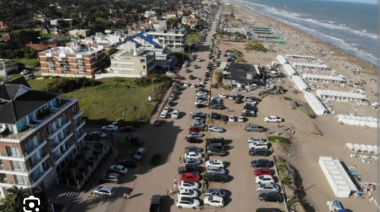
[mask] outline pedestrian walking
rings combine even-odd
[[[130,199],[131,195],[130,197],[130,193],[128,193],[126,197],[128,199]]]
[[[124,199],[128,198],[127,197],[127,194],[125,192],[123,195]]]
[[[179,160],[179,162],[182,163],[182,159],[180,155]]]
[[[177,182],[176,176],[173,181],[174,183],[178,183]]]
[[[169,190],[167,188],[166,192],[167,190],[167,195],[169,195]]]

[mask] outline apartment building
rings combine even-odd
[[[80,37],[86,37],[90,35],[91,31],[92,30],[86,29],[73,29],[75,30],[70,30],[69,33],[69,35],[76,37],[82,36]]]
[[[150,74],[155,70],[156,64],[154,52],[147,50],[143,47],[139,47],[136,43],[130,41],[118,47],[119,51],[111,56],[111,65],[109,69],[108,68],[109,74],[102,74],[101,77],[141,77]]]
[[[0,198],[6,197],[6,189],[15,186],[26,188],[40,186],[44,189],[48,188],[52,183],[56,183],[57,176],[66,165],[71,161],[76,154],[82,150],[84,143],[84,138],[86,134],[83,128],[85,121],[80,118],[83,113],[79,107],[78,100],[66,98],[62,98],[54,94],[33,90],[24,78],[22,77],[0,85]]]
[[[153,39],[157,39],[161,45],[173,51],[179,52],[184,51],[184,48],[186,44],[186,40],[187,34],[186,30],[182,29],[177,29],[179,30],[174,30],[166,31],[168,30],[160,31],[153,31],[145,32],[149,35],[152,36]]]
[[[8,76],[11,72],[19,70],[18,69],[18,65],[17,65],[10,60],[6,59],[0,59],[0,77],[4,77]]]
[[[41,71],[42,75],[46,75],[68,77],[93,77],[94,74],[102,68],[103,68],[106,57],[104,49],[98,48],[94,48],[90,46],[78,45],[80,46],[66,47],[55,47],[45,51],[39,52],[39,56],[41,65]]]

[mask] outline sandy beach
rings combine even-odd
[[[363,163],[360,158],[351,158],[344,147],[346,143],[353,143],[373,145],[377,145],[377,129],[345,125],[341,125],[333,113],[326,116],[319,116],[315,119],[309,118],[306,113],[298,109],[292,109],[292,105],[281,96],[268,96],[259,107],[260,113],[256,120],[261,120],[266,115],[277,115],[286,119],[285,125],[297,132],[291,138],[293,143],[291,154],[278,153],[287,159],[299,172],[303,180],[303,186],[307,194],[306,198],[315,211],[328,211],[326,201],[337,200],[342,202],[345,208],[355,211],[376,211],[376,204],[366,199],[362,200],[353,196],[346,199],[336,198],[319,165],[318,160],[320,156],[337,157],[348,167],[357,165],[357,172],[362,175],[362,182],[377,182],[377,160],[370,163]],[[286,41],[285,45],[265,43],[272,51],[267,53],[249,53],[244,50],[244,42],[221,41],[218,46],[223,53],[226,49],[236,48],[241,50],[247,63],[253,64],[268,65],[273,61],[277,61],[276,56],[290,54],[310,55],[322,61],[338,73],[355,82],[362,81],[365,93],[371,103],[378,101],[376,69],[370,64],[345,53],[339,49],[312,37],[292,27],[286,25],[276,20],[254,12],[248,7],[237,1],[229,1],[238,12],[234,13],[237,18],[242,20],[248,25],[271,28],[275,33],[281,35]],[[333,102],[329,104],[337,114],[349,114],[354,113],[359,115],[377,117],[377,111],[370,106],[358,106],[351,103],[341,103]],[[339,87],[312,82],[313,86],[318,88],[345,91],[354,91],[352,86]],[[285,96],[293,100],[306,103],[302,93],[287,92]],[[290,91],[294,90],[294,85],[286,77],[277,83]],[[359,74],[353,73],[356,69],[360,70]],[[316,135],[319,131],[324,135]],[[378,199],[375,193],[373,198]]]

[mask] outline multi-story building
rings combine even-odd
[[[187,32],[183,29],[180,29],[176,30],[172,30],[156,31],[152,31],[146,32],[147,34],[152,36],[154,38],[152,39],[157,39],[161,45],[166,47],[173,51],[179,52],[184,50],[186,43]]]
[[[11,61],[12,60],[4,59],[0,59],[0,77],[4,77],[8,76],[11,72],[16,71],[18,70],[18,66]]]
[[[83,112],[79,107],[77,99],[62,98],[56,95],[34,90],[29,85],[25,79],[22,77],[0,85],[0,198],[6,197],[6,189],[15,186],[24,188],[41,186],[42,190],[48,188],[52,183],[56,183],[57,176],[63,169],[83,147],[86,133],[83,129],[85,122],[80,118]]]
[[[106,57],[104,49],[100,48],[94,48],[90,46],[78,45],[80,46],[66,47],[55,47],[45,51],[39,52],[39,56],[41,65],[41,71],[42,75],[47,75],[69,77],[91,77],[99,70],[104,67],[104,64]]]
[[[79,36],[85,37],[89,36],[91,31],[88,29],[73,29],[75,30],[70,30],[69,33],[69,35],[76,37],[80,37]]]
[[[140,77],[145,76],[153,72],[156,66],[156,64],[154,52],[147,50],[142,47],[138,47],[138,45],[132,41],[128,41],[128,42],[118,47],[119,51],[111,56],[111,65],[109,69],[109,73],[100,75],[102,77]]]

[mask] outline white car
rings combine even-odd
[[[204,121],[204,118],[198,117],[194,117],[193,120],[193,122],[204,123],[205,119]]]
[[[175,74],[175,73],[168,71],[167,73],[166,71],[166,76],[174,76]]]
[[[245,109],[241,112],[245,114],[250,114],[255,115],[255,111],[247,109]]]
[[[115,189],[113,187],[109,186],[101,186],[97,187],[94,191],[90,192],[92,193],[100,196],[111,197],[114,195],[115,191]]]
[[[207,101],[200,100],[196,100],[195,103],[196,106],[198,104],[207,105]]]
[[[223,99],[213,96],[209,98],[211,99],[209,100],[213,100],[220,101]]]
[[[215,132],[220,132],[221,133],[226,131],[224,128],[216,126],[211,126],[207,129],[210,131]]]
[[[202,158],[202,153],[196,152],[187,152],[189,153],[185,153],[184,156],[185,160],[188,159],[196,159],[201,160]]]
[[[193,88],[197,87],[195,83],[192,83],[191,86]]]
[[[199,197],[199,192],[197,190],[193,189],[179,189],[178,193],[177,194],[178,197],[190,197],[195,198]]]
[[[202,91],[199,91],[195,94],[200,95],[207,95],[207,93]]]
[[[141,160],[143,156],[144,155],[146,150],[143,148],[139,148],[134,156],[134,159],[137,160]]]
[[[262,176],[257,176],[255,180],[257,182],[255,183],[262,184],[275,183],[273,177],[269,175],[260,175]]]
[[[207,173],[215,173],[224,175],[226,174],[226,170],[225,169],[221,167],[211,166],[207,166]]]
[[[168,113],[163,111],[162,111],[160,115],[160,118],[166,118]]]
[[[184,160],[184,162],[187,166],[189,164],[200,165],[202,162],[200,159],[188,158]]]
[[[189,83],[188,82],[184,82],[183,87],[189,87]]]
[[[265,144],[269,142],[268,139],[260,137],[258,137],[254,136],[256,137],[251,137],[248,139],[248,143],[265,143]]]
[[[268,143],[249,143],[248,147],[249,149],[253,148],[258,149],[268,149]]]
[[[114,165],[110,166],[109,170],[110,168],[110,170],[119,174],[123,174],[124,175],[128,173],[128,169],[125,167],[121,165]]]
[[[220,167],[224,168],[224,162],[221,160],[213,159],[215,160],[212,160],[206,161],[205,166],[207,167],[209,166]]]
[[[178,189],[199,189],[200,187],[200,186],[198,182],[188,181],[180,181],[180,183],[178,185]]]
[[[247,100],[246,98],[246,103],[254,106],[255,104],[256,106],[257,102],[253,100],[248,98]]]
[[[227,95],[223,93],[221,93],[217,95],[222,99],[228,98],[227,97]]]
[[[205,124],[197,122],[193,122],[191,125],[191,127],[198,127],[203,129],[205,126]]]
[[[119,131],[117,130],[119,129],[118,126],[114,125],[106,125],[108,126],[103,126],[102,129],[102,131],[113,132]]]
[[[190,132],[186,137],[186,138],[193,137],[200,138],[204,136],[205,136],[205,134],[200,132]]]
[[[264,184],[257,184],[256,186],[256,190],[261,193],[277,192],[281,192],[281,187],[277,184],[271,183],[268,183]]]
[[[166,108],[165,106],[162,112],[168,113],[170,109],[167,105]]]
[[[101,138],[107,138],[107,134],[106,133],[102,133],[97,131],[92,131],[94,132],[91,132],[87,135],[94,136],[99,136]]]
[[[175,119],[178,119],[179,115],[179,111],[178,110],[174,110],[172,113],[171,117]]]
[[[205,205],[209,206],[222,207],[224,206],[224,201],[222,197],[213,195],[211,196],[209,196],[205,197],[203,201]]]
[[[283,121],[283,119],[279,117],[275,116],[267,116],[269,117],[265,117],[264,120],[266,122],[279,123]]]
[[[179,208],[189,208],[196,209],[200,207],[200,201],[196,199],[189,197],[178,197],[178,199],[176,203],[176,206]]]
[[[243,116],[239,116],[238,118],[238,122],[244,122],[245,120]]]
[[[236,120],[235,116],[229,116],[229,122],[235,122]]]

